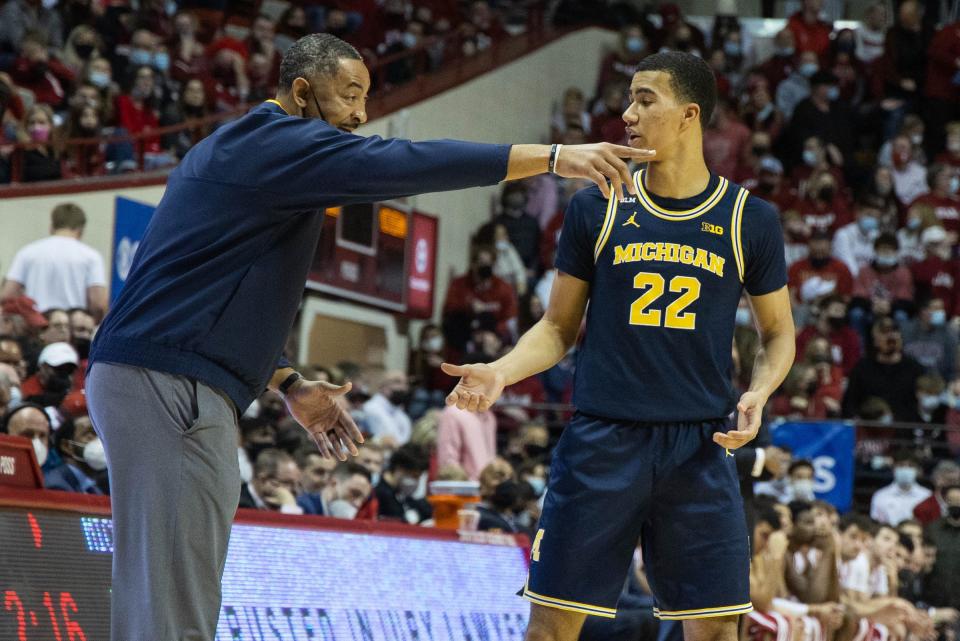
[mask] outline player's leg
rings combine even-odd
[[[138,368],[99,363],[92,368],[87,384],[91,418],[103,441],[108,460],[112,500],[114,556],[111,601],[111,638],[115,641],[212,641],[220,609],[220,583],[232,521],[239,498],[240,479],[236,454],[236,416],[231,402],[208,387],[185,378]]]
[[[685,635],[688,621],[733,619],[752,610],[749,591],[750,548],[734,459],[712,441],[713,433],[726,427],[722,421],[709,424],[672,425],[659,427],[657,478],[650,517],[644,525],[642,543],[648,578],[657,603],[654,612],[661,620],[682,622]],[[725,629],[721,623],[703,628],[705,634]]]
[[[531,603],[530,621],[524,641],[577,641],[587,615],[584,614]]]
[[[738,635],[738,616],[721,617],[683,620],[683,635],[684,641],[737,641]]]
[[[531,550],[530,574],[522,592],[523,597],[544,608],[535,609],[528,638],[552,641],[577,637],[583,616],[571,618],[561,612],[613,618],[636,546],[652,488],[652,465],[648,464],[648,431],[637,429],[630,424],[609,422],[577,414],[566,428],[554,452],[544,506]],[[570,628],[570,621],[577,621],[576,630]]]

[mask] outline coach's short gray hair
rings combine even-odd
[[[290,89],[294,80],[298,77],[310,78],[316,75],[335,75],[341,59],[363,60],[361,56],[354,46],[329,33],[315,33],[303,37],[296,41],[284,54],[280,65],[279,88],[283,92]]]

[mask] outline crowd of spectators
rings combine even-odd
[[[473,56],[506,37],[524,32],[538,14],[536,0],[350,0],[329,0],[304,3],[281,0],[231,2],[142,0],[111,2],[96,0],[0,0],[0,183],[9,182],[13,174],[25,182],[133,171],[142,163],[147,170],[174,165],[194,143],[246,105],[275,96],[281,55],[297,38],[312,32],[330,32],[358,47],[369,65],[384,58],[383,73],[374,75],[375,90],[400,84],[457,58]],[[179,125],[185,126],[153,136],[149,131]],[[15,153],[14,144],[27,145]]]
[[[844,516],[815,497],[816,466],[762,440],[737,453],[753,536],[751,638],[817,638],[856,641],[915,638],[956,640],[960,601],[960,466],[960,376],[958,372],[960,179],[960,23],[940,24],[915,0],[903,0],[892,17],[882,1],[871,7],[860,29],[838,31],[820,18],[821,0],[806,0],[775,39],[772,57],[759,58],[736,17],[722,14],[705,34],[669,4],[656,15],[623,12],[618,45],[601,61],[596,88],[569,87],[559,95],[544,131],[554,143],[623,142],[622,114],[632,67],[648,53],[669,48],[699,53],[715,68],[723,97],[704,142],[708,165],[773,203],[781,213],[797,332],[797,362],[767,408],[769,419],[859,419],[856,454],[858,474],[869,472],[886,484]],[[287,513],[432,524],[428,479],[477,483],[481,529],[532,534],[548,478],[550,452],[569,407],[577,348],[549,371],[505,389],[502,401],[486,412],[469,413],[443,404],[454,381],[439,370],[441,362],[491,362],[543,316],[554,277],[553,259],[567,201],[587,182],[545,175],[505,185],[489,220],[472,235],[467,272],[451,280],[438,322],[421,326],[406,371],[379,371],[348,362],[303,367],[311,378],[355,385],[342,402],[369,438],[358,458],[342,464],[323,459],[276,395],[267,391],[242,415],[238,440],[242,506]],[[51,236],[22,250],[7,271],[0,299],[0,407],[7,407],[3,430],[32,439],[49,487],[96,494],[108,492],[102,447],[86,415],[82,376],[92,333],[106,306],[102,261],[82,243],[83,211],[66,204],[54,210]],[[138,45],[120,54],[113,39],[103,58],[92,57],[103,31],[63,29],[69,17],[83,17],[82,3],[70,3],[59,13],[32,7],[53,44],[52,30],[60,34],[64,60],[49,65],[46,79],[79,57],[90,80],[78,111],[61,125],[83,132],[92,122],[154,127],[162,110],[168,123],[228,108],[249,98],[230,84],[260,62],[271,70],[284,46],[316,24],[339,25],[348,38],[368,13],[290,9],[279,23],[258,16],[241,51],[190,11],[167,15],[157,6],[110,18]],[[758,341],[746,300],[736,314],[733,388],[746,389]],[[64,94],[54,109],[41,103],[23,110],[23,127],[48,132],[74,97]],[[622,602],[649,609],[649,591],[638,554]],[[181,155],[194,139],[184,133],[156,140],[156,154]],[[123,94],[111,82],[121,54],[131,90]],[[401,2],[385,2],[383,25],[399,24]],[[406,32],[396,39],[365,44],[380,52],[412,41]],[[471,3],[470,19],[481,24],[490,6]],[[212,69],[186,71],[214,48]],[[31,161],[52,168],[56,146]],[[18,47],[30,52],[32,31],[25,29]],[[650,631],[646,616],[638,616],[634,630]],[[591,625],[585,635],[604,636]],[[496,20],[511,15],[500,6]]]

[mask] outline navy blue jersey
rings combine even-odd
[[[677,200],[657,197],[644,190],[642,170],[633,176],[640,195],[618,202],[614,196],[605,200],[596,186],[577,192],[568,206],[557,251],[556,266],[561,271],[590,283],[586,336],[579,354],[575,377],[574,403],[580,411],[591,415],[629,421],[658,422],[705,421],[729,416],[736,402],[732,385],[732,345],[736,311],[743,288],[751,295],[763,295],[781,289],[787,281],[782,233],[775,208],[725,178],[712,175],[706,190],[694,198]]]

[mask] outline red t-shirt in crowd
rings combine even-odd
[[[947,231],[960,232],[960,200],[957,196],[951,195],[944,197],[937,196],[931,192],[918,197],[910,204],[910,208],[919,207],[924,207],[932,209],[941,226]]]
[[[703,141],[703,146],[705,161],[711,172],[724,176],[736,176],[744,150],[751,138],[751,132],[744,124],[734,119],[728,119],[726,123],[717,128],[709,128],[704,132]]]
[[[846,326],[838,330],[831,331],[826,337],[831,345],[831,352],[834,362],[841,367],[845,376],[849,375],[853,368],[860,359],[862,352],[861,340],[857,332],[848,326]],[[815,326],[806,326],[797,334],[797,346],[796,350],[798,357],[804,353],[807,345],[812,339],[822,335]]]
[[[935,493],[914,507],[913,514],[915,519],[925,526],[945,516],[939,500],[937,494]]]
[[[506,322],[517,316],[517,304],[515,292],[510,284],[494,275],[485,285],[475,285],[471,273],[451,280],[446,297],[443,313],[460,312],[471,314],[475,313],[473,305],[474,301],[480,302],[486,306],[486,311],[493,314],[497,321],[501,331],[505,329]]]
[[[815,268],[808,257],[792,264],[788,271],[788,282],[790,290],[798,297],[804,283],[811,278],[818,277],[822,280],[835,283],[834,293],[848,298],[853,292],[853,278],[847,266],[841,261],[831,257],[823,267]]]
[[[926,81],[924,87],[926,96],[934,99],[946,101],[956,100],[960,95],[960,87],[954,83],[954,78],[958,72],[957,61],[960,56],[960,22],[955,22],[946,26],[936,33],[932,39],[927,53],[928,57]]]
[[[797,12],[788,20],[787,27],[793,34],[797,53],[812,51],[822,58],[830,48],[830,36],[833,30],[831,25],[819,19],[811,25],[804,21],[802,12]]]
[[[138,106],[128,94],[120,94],[116,100],[118,124],[132,134],[137,134],[149,129],[155,129],[159,127],[159,122],[156,112],[147,105]],[[156,153],[161,150],[160,137],[148,137],[143,139],[146,152]]]
[[[825,230],[833,234],[841,227],[853,221],[853,216],[844,196],[838,194],[833,197],[832,203],[826,204],[805,198],[796,200],[795,206],[806,224],[813,230]]]
[[[931,296],[942,299],[944,301],[947,312],[952,316],[960,313],[960,299],[956,292],[956,284],[960,275],[960,263],[956,260],[945,260],[937,256],[929,256],[922,261],[912,264],[911,269],[918,298],[923,298]]]

